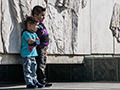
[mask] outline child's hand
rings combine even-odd
[[[32,44],[36,42],[34,39],[30,39],[26,42],[28,42],[28,44]]]
[[[36,38],[36,44],[39,45],[40,43],[40,39],[38,38]]]

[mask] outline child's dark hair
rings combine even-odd
[[[34,14],[38,15],[42,12],[46,11],[46,8],[44,8],[41,6],[38,5],[34,7],[32,11],[32,16],[36,15]]]
[[[26,25],[26,28],[28,23],[33,24],[38,23],[40,21],[38,19],[32,16],[28,16],[25,21],[25,27]]]

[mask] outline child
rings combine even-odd
[[[47,51],[46,51],[49,44],[49,40],[48,33],[46,29],[46,28],[43,23],[42,23],[45,17],[45,13],[46,9],[38,5],[34,7],[32,11],[32,15],[39,20],[39,24],[38,27],[39,27],[36,33],[37,33],[38,37],[40,38],[40,42],[41,42],[37,47],[38,56],[36,57],[37,65],[37,72],[36,72],[38,77],[38,81],[44,85],[45,87],[50,86],[52,86],[52,84],[46,83],[46,77],[45,73],[46,63],[46,59]]]
[[[36,40],[38,37],[36,33],[34,32],[36,32],[38,28],[38,24],[39,24],[37,19],[31,16],[29,17],[27,17],[27,19],[25,21],[26,28],[22,33],[21,49],[21,63],[23,67],[24,78],[27,86],[27,88],[35,88],[37,86],[39,88],[43,87],[43,85],[38,82],[36,74],[36,66],[37,66],[36,62],[35,57],[38,56],[36,49],[36,45],[40,43],[41,42],[36,42]]]

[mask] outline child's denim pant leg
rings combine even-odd
[[[45,69],[46,67],[46,59],[44,55],[45,50],[44,52],[43,48],[41,48],[37,47],[37,51],[38,55],[36,58],[37,66],[37,72],[36,72],[38,77],[39,78],[37,78],[40,83],[42,83],[46,81]]]
[[[23,67],[24,78],[27,85],[31,84],[32,83],[36,84],[38,82],[37,79],[36,72],[36,68],[37,66],[36,61],[34,57],[22,57],[21,59],[21,63]]]

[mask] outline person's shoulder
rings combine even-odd
[[[39,24],[38,27],[38,29],[43,29],[44,27],[43,26]]]
[[[41,22],[41,23],[38,24],[40,25],[44,28],[45,28],[45,24]]]
[[[33,32],[33,34],[36,34],[36,32]]]
[[[44,25],[44,23],[42,22],[40,22],[39,25]]]
[[[24,30],[22,34],[23,36],[26,35],[30,35],[30,32],[28,30]]]
[[[35,35],[37,35],[37,33],[35,32],[32,33]]]

